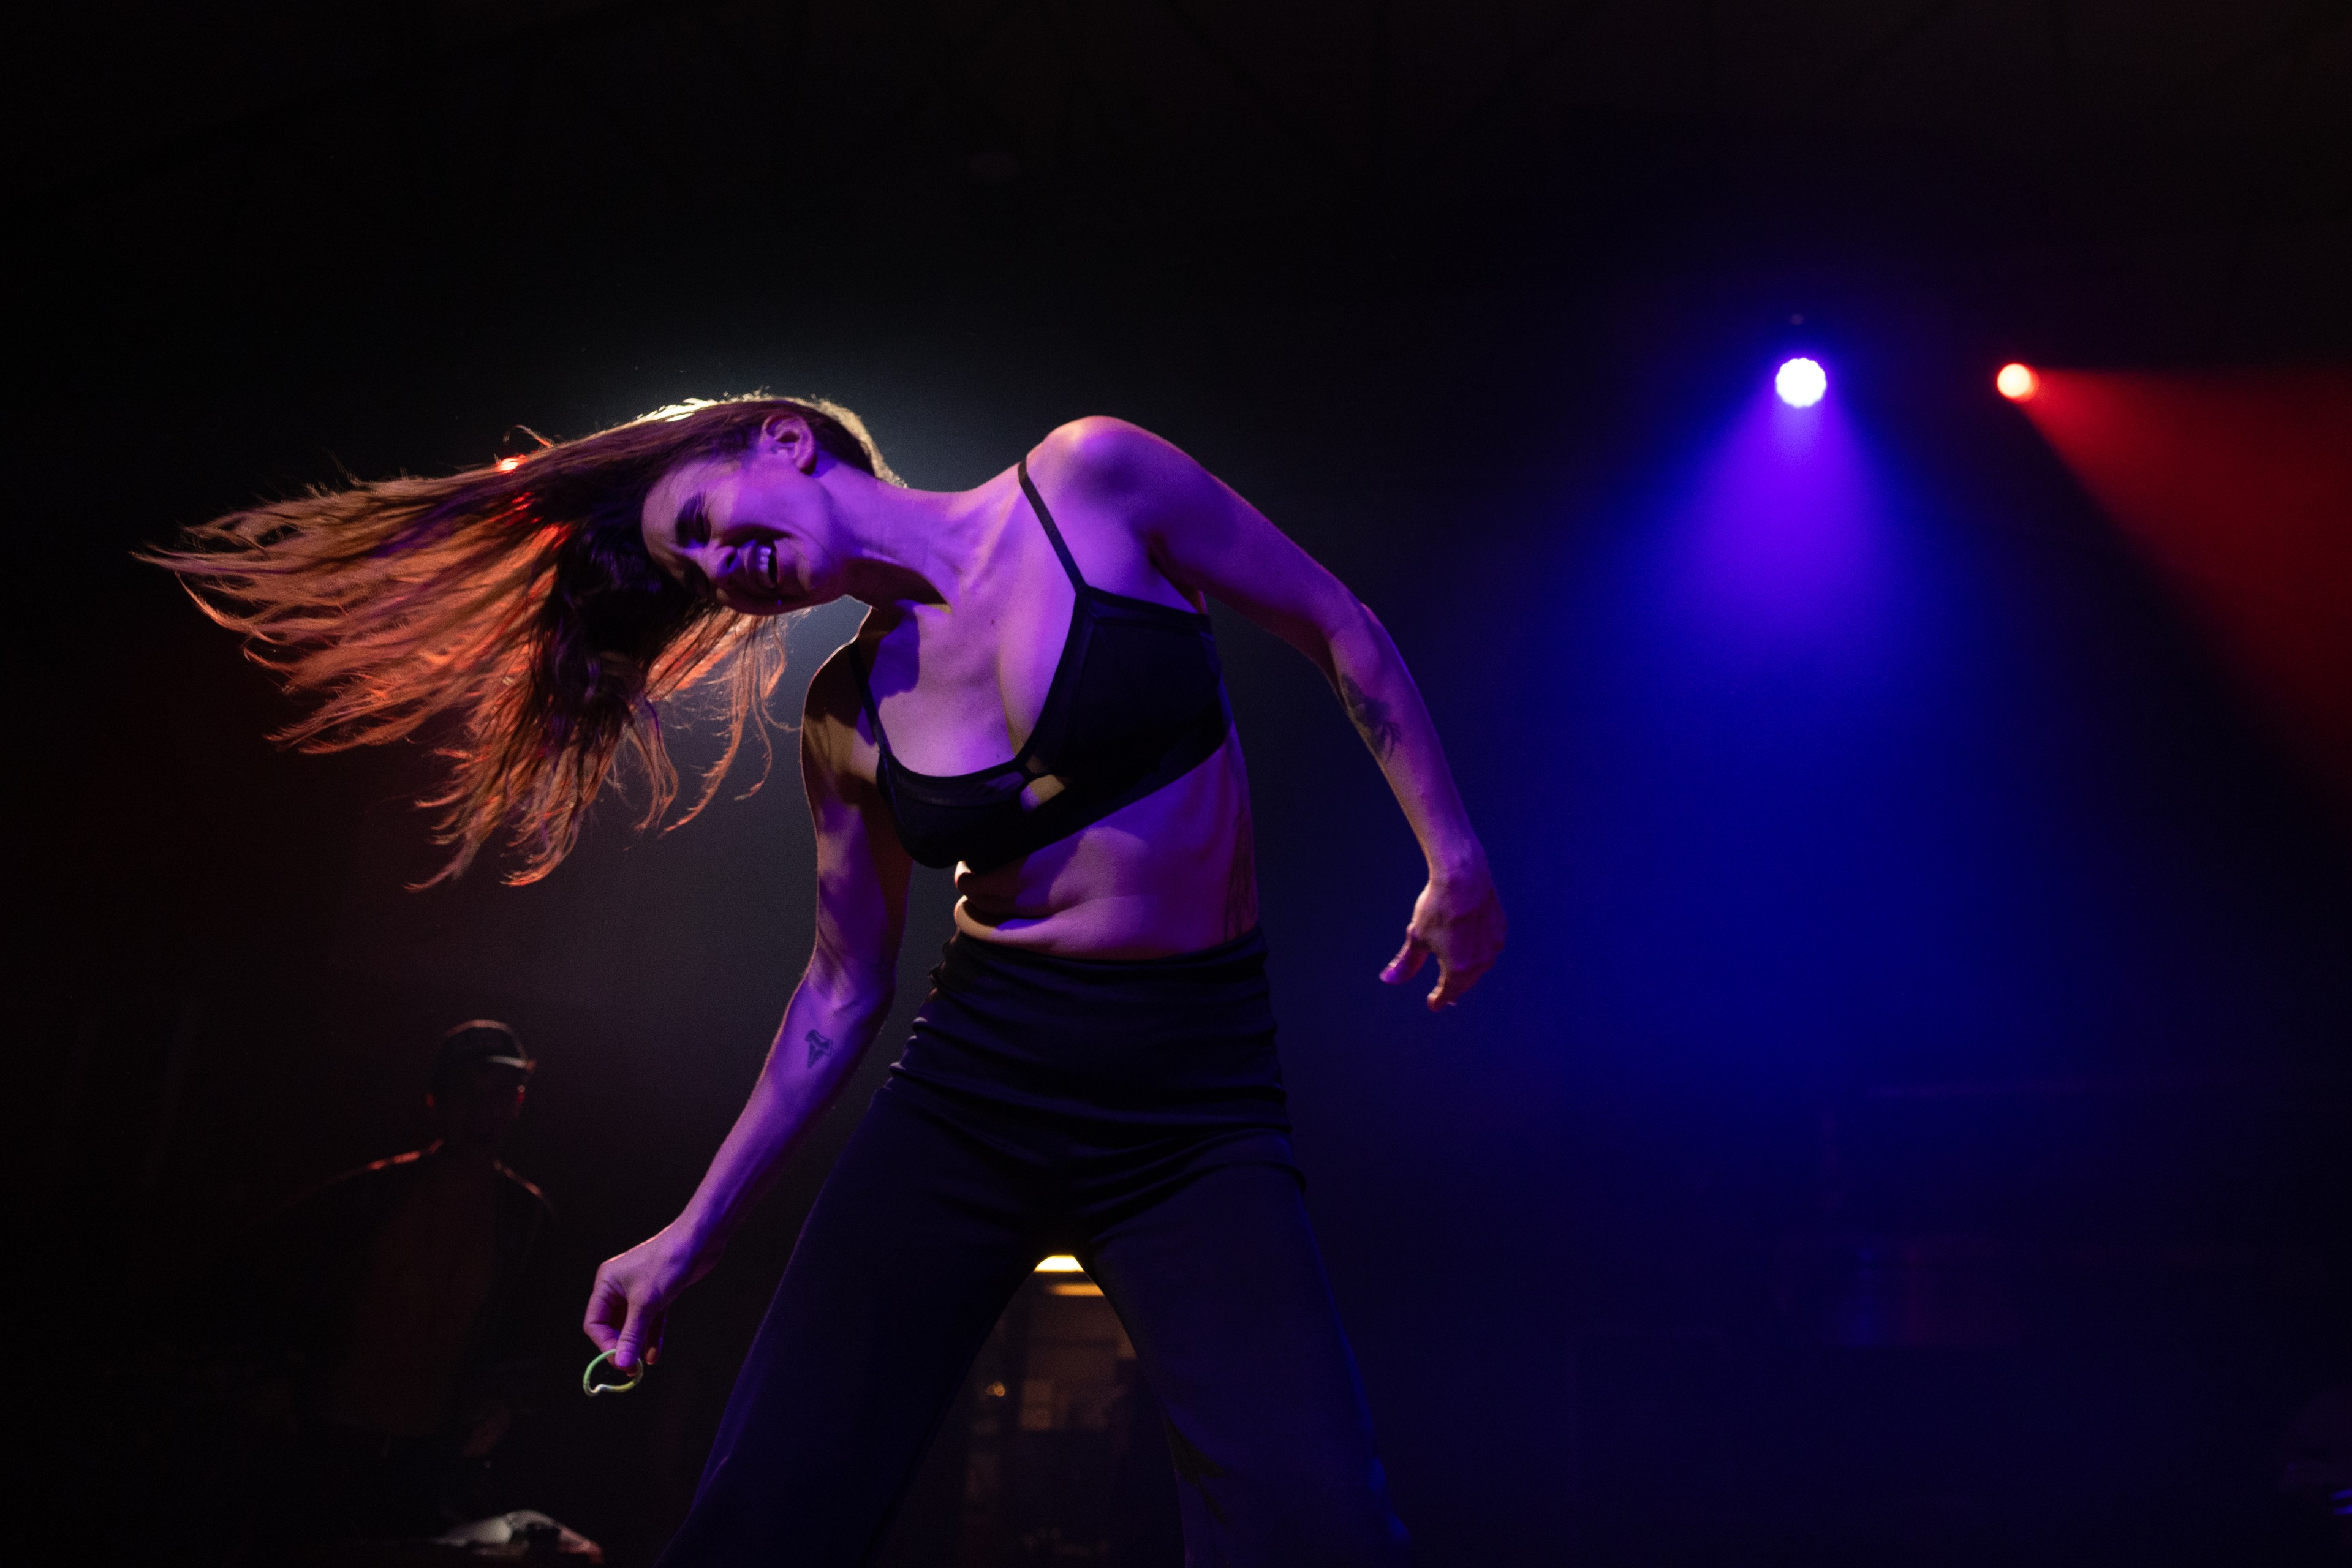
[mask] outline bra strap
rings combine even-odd
[[[1019,482],[1074,588],[1083,591],[1087,586],[1076,565],[1063,538],[1029,475],[1024,455],[1018,463]]]

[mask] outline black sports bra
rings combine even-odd
[[[1023,460],[1018,480],[1076,591],[1068,632],[1036,724],[1021,749],[1006,762],[961,776],[928,776],[905,768],[893,756],[871,689],[869,665],[853,644],[864,703],[878,747],[877,782],[893,812],[901,841],[917,862],[938,868],[966,862],[976,872],[992,869],[1063,839],[1187,773],[1220,749],[1233,723],[1208,615],[1093,588],[1084,581]],[[1025,805],[1022,791],[1034,783],[1038,804]]]

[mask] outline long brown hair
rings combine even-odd
[[[625,753],[640,767],[648,792],[638,827],[660,821],[678,793],[657,707],[717,673],[727,740],[681,823],[707,806],[750,733],[767,747],[768,701],[784,667],[784,617],[748,617],[697,596],[655,566],[641,539],[642,504],[655,482],[681,462],[739,454],[772,415],[804,417],[820,449],[862,471],[897,484],[857,416],[828,401],[757,397],[685,402],[530,455],[436,478],[404,477],[326,488],[212,519],[142,558],[175,572],[207,616],[247,637],[249,654],[315,703],[276,738],[306,750],[327,751],[403,739],[431,725],[448,774],[420,803],[438,811],[435,837],[453,852],[436,881],[460,873],[502,829],[521,860],[505,880],[525,883],[548,874],[574,844],[585,812]]]

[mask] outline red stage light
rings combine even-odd
[[[2001,395],[2014,402],[2025,402],[2032,399],[2040,389],[2040,379],[2031,368],[2020,362],[2012,362],[2001,368],[1996,378],[1996,387]]]
[[[2352,827],[2352,372],[2321,369],[2189,372],[2050,371],[2038,378],[2038,395],[2020,406],[2092,494],[2180,590],[2262,698],[2334,787]]]

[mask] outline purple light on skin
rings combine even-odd
[[[1820,402],[1826,392],[1827,382],[1825,371],[1815,360],[1797,356],[1781,364],[1775,376],[1775,391],[1780,399],[1790,407],[1801,409],[1810,408]]]

